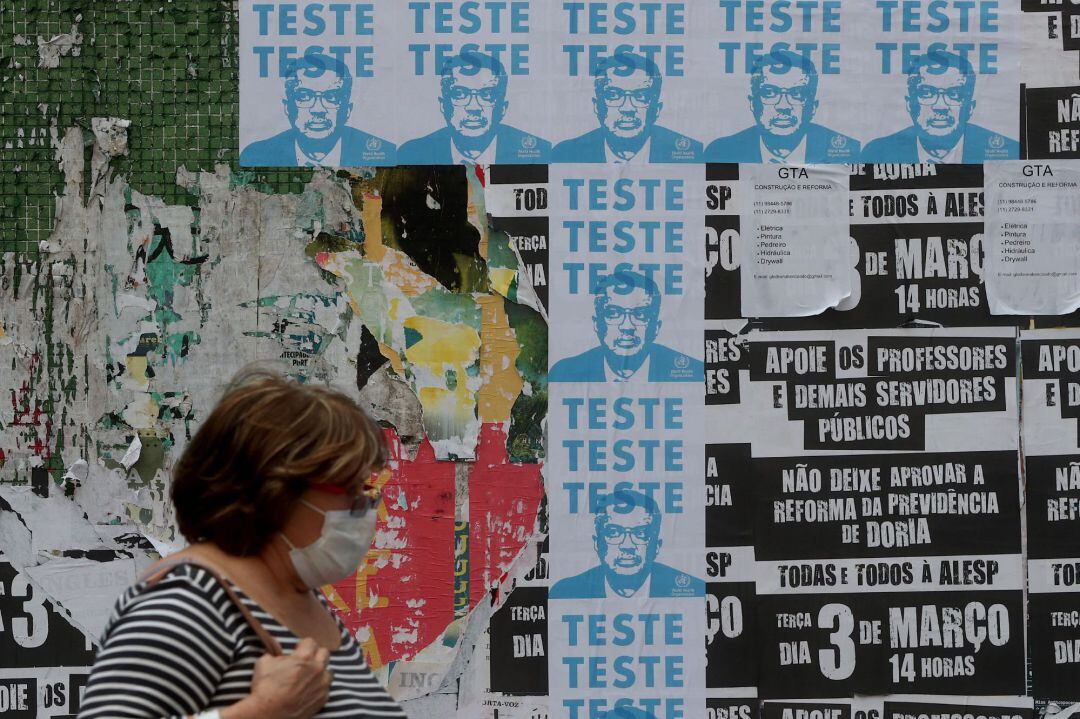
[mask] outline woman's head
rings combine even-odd
[[[209,541],[230,554],[245,556],[260,553],[274,534],[282,529],[302,494],[315,485],[338,487],[353,495],[359,494],[373,473],[382,469],[386,461],[386,448],[382,433],[373,420],[346,395],[324,387],[300,384],[267,369],[248,369],[238,374],[185,449],[173,474],[172,497],[181,533],[191,542]]]

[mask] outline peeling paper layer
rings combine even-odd
[[[456,207],[480,239],[479,255],[469,257],[469,287],[447,287],[413,227],[384,238],[380,195],[369,193],[357,200],[350,182],[320,171],[297,194],[271,195],[222,165],[211,172],[177,171],[177,183],[198,198],[196,205],[173,205],[133,188],[115,168],[129,152],[128,119],[92,117],[90,133],[76,127],[56,134],[56,158],[64,179],[54,227],[35,261],[0,256],[0,383],[14,388],[13,401],[0,409],[0,536],[6,559],[24,570],[79,631],[96,637],[120,591],[149,563],[182,547],[168,499],[171,468],[231,374],[252,360],[274,360],[300,381],[332,383],[369,406],[395,439],[395,473],[389,478],[375,547],[358,575],[333,591],[333,604],[357,634],[371,661],[410,699],[451,688],[487,624],[487,594],[514,581],[515,562],[534,527],[541,488],[536,446],[526,451],[530,465],[511,463],[507,451],[522,398],[545,402],[535,364],[543,347],[527,295],[514,287],[521,264],[502,234],[487,229],[483,173],[468,176],[466,197],[429,195],[425,208],[437,213]]]

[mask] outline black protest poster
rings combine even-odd
[[[1021,0],[1021,8],[1022,12],[1061,12],[1063,5],[1062,0]]]
[[[819,333],[817,341],[803,339],[808,333],[788,333],[784,340],[765,339],[751,342],[749,380],[761,383],[769,395],[768,402],[776,417],[802,425],[804,440],[799,449],[828,450],[921,450],[927,447],[927,417],[960,413],[1004,413],[1008,400],[1007,387],[1014,383],[1015,364],[1012,331],[994,333],[988,329],[983,337],[976,334],[961,336],[907,332],[864,334],[854,331],[839,333]],[[852,338],[845,344],[836,337]]]
[[[1033,710],[1029,707],[1003,706],[994,706],[988,703],[982,704],[966,703],[962,704],[947,704],[941,703],[886,701],[884,704],[883,719],[1032,719]]]
[[[542,586],[517,586],[503,604],[492,616],[490,623],[490,687],[492,691],[512,695],[546,695],[548,691],[547,673],[548,669],[547,644],[547,588]]]
[[[725,330],[706,329],[705,334],[705,405],[739,404],[740,400],[739,379],[740,371],[748,366],[749,359],[748,348],[745,335],[737,335]]]
[[[1029,159],[1059,159],[1080,158],[1080,86],[1065,86],[1067,87],[1025,88],[1026,138]]]
[[[800,558],[809,559],[967,555],[1020,555],[1021,539],[1017,520],[1020,511],[1016,451],[993,452],[935,452],[755,458],[756,525],[764,530],[757,533],[756,558],[760,561],[780,560],[797,552]],[[970,559],[972,582],[977,573],[988,573],[987,582],[1002,570],[996,559]],[[870,587],[889,582],[887,577],[875,580],[869,576],[856,578],[857,585]],[[951,579],[948,567],[942,579],[947,584],[966,584],[963,571]]]
[[[922,164],[861,164],[849,166],[849,253],[851,293],[831,308],[807,317],[748,317],[751,327],[768,330],[887,328],[917,324],[953,327],[990,326],[1026,326],[1034,319],[1036,326],[1077,326],[1077,314],[1032,317],[1026,314],[992,314],[986,284],[992,239],[986,236],[986,198],[984,165]],[[706,319],[729,320],[747,316],[742,304],[741,275],[749,258],[742,248],[738,214],[738,166],[709,165],[708,176],[705,225],[706,289]],[[1080,158],[1080,87],[1026,88],[1025,125],[1032,158]],[[1041,168],[1030,167],[1024,173],[1038,175]]]
[[[489,177],[488,212],[492,229],[506,234],[508,242],[520,258],[526,277],[519,277],[518,282],[530,284],[544,310],[548,307],[549,243],[548,197],[547,193],[548,169],[547,165],[495,165],[490,167]]]
[[[14,677],[12,678],[4,678],[0,683],[0,717],[19,719],[33,719],[37,718],[38,683],[36,677]]]
[[[50,717],[54,719],[75,719],[80,709],[83,694],[89,675],[89,668],[75,669],[49,667],[36,669],[33,676],[12,676],[0,679],[0,717]]]
[[[706,686],[710,688],[753,687],[757,682],[757,653],[758,647],[755,572],[753,553],[754,533],[754,480],[751,467],[751,449],[749,444],[708,444],[705,448],[705,528],[707,545],[705,559],[706,591]]]
[[[67,695],[66,700],[72,713],[77,715],[80,709],[83,695],[89,676],[87,673],[78,673],[72,672],[68,677],[67,687],[66,685]]]
[[[780,330],[897,327],[916,320],[952,327],[1024,324],[1025,318],[990,315],[983,285],[983,226],[984,206],[983,167],[979,165],[892,164],[850,165],[849,233],[852,293],[837,306],[805,318],[753,318],[754,327]],[[706,184],[714,197],[706,218],[706,319],[729,319],[743,316],[739,280],[745,253],[740,253],[738,218],[737,166],[716,165],[706,168],[711,181]]]
[[[705,316],[707,320],[733,319],[741,317],[740,242],[740,221],[737,197],[739,166],[732,164],[711,164],[706,166],[705,209],[705,277],[706,287]]]
[[[707,688],[748,687],[757,686],[758,670],[756,659],[759,639],[756,628],[757,617],[755,583],[751,582],[708,582],[706,586],[706,684]]]
[[[759,688],[762,696],[779,698],[848,697],[858,694],[1020,695],[1025,689],[1023,592],[971,590],[935,592],[884,592],[862,591],[853,594],[811,593],[778,594],[758,597],[762,664]]]
[[[816,702],[794,703],[768,701],[764,702],[763,719],[852,719],[852,709],[849,704]]]
[[[757,698],[741,696],[740,697],[710,698],[706,699],[706,719],[759,719],[760,713],[760,703]]]
[[[709,451],[730,466],[745,467],[740,448],[749,444],[753,514],[758,690],[763,699],[822,699],[899,694],[968,696],[1022,694],[1025,688],[1023,573],[1018,437],[1016,329],[983,327],[958,329],[856,330],[749,333],[749,365],[740,371],[740,404],[710,407],[714,424],[727,434],[750,442],[710,446]],[[796,705],[804,714],[818,705]]]
[[[1073,5],[1070,2],[1062,7],[1061,21],[1062,49],[1066,51],[1080,50],[1080,9]]]
[[[1051,559],[1057,557],[1080,557],[1080,532],[1076,531],[1080,516],[1080,454],[1025,456],[1026,478],[1027,482],[1028,554],[1030,559]]]
[[[1080,666],[1080,520],[1080,440],[1077,433],[1080,419],[1080,333],[1075,330],[1034,330],[1021,333],[1021,361],[1023,381],[1025,468],[1027,491],[1029,639],[1033,694],[1037,699],[1080,701],[1080,683],[1076,682]]]
[[[753,514],[755,485],[749,444],[709,444],[705,446],[706,462],[706,499],[705,520],[706,542],[709,548],[752,547],[754,543]],[[714,560],[710,557],[708,561],[707,573],[710,578],[730,578],[731,561]]]
[[[1080,689],[1077,685],[1077,666],[1080,662],[1080,613],[1075,592],[1042,592],[1029,594],[1029,641],[1031,649],[1032,693],[1037,697],[1080,702]],[[1080,562],[1074,561],[1067,564],[1068,570],[1063,570],[1067,563],[1060,563],[1059,572],[1068,571],[1072,577],[1072,583],[1076,583]]]
[[[27,576],[7,562],[0,562],[0,615],[4,620],[4,631],[0,632],[0,656],[4,657],[3,668],[72,667],[83,667],[93,664],[94,652],[88,638],[67,619],[65,615],[32,584]]]
[[[50,717],[77,714],[88,668],[94,662],[94,651],[88,637],[70,622],[65,612],[44,596],[41,590],[23,573],[7,562],[0,562],[0,717]]]
[[[762,320],[762,326],[779,329],[896,327],[918,320],[949,326],[1016,324],[1015,318],[990,316],[982,283],[983,249],[983,171],[981,165],[901,165],[867,164],[852,166],[849,201],[852,254],[857,280],[850,297],[838,307],[799,321],[771,319]]]

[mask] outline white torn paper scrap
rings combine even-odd
[[[89,475],[89,465],[85,459],[77,460],[68,468],[63,477],[64,480],[69,480],[73,481],[78,485],[82,485],[87,479]]]
[[[16,486],[0,485],[0,496],[12,507],[29,531],[30,546],[29,557],[38,557],[44,554],[55,554],[68,550],[85,550],[107,546],[102,537],[88,520],[80,506],[64,496],[39,497],[29,486]]]
[[[119,463],[126,469],[130,470],[133,465],[137,463],[141,454],[142,444],[139,436],[137,433]]]
[[[116,311],[118,316],[122,314],[126,308],[133,308],[139,311],[139,315],[143,316],[152,312],[156,309],[157,303],[153,300],[146,297],[142,297],[129,293],[119,293],[116,298]]]
[[[85,631],[93,637],[99,637],[117,599],[136,579],[136,564],[134,559],[119,559],[103,562],[80,558],[59,557],[38,565],[26,568],[25,572],[54,599],[70,612],[72,618]]]
[[[180,542],[172,542],[144,532],[143,536],[152,544],[154,548],[162,558],[166,557],[183,549],[186,545]]]

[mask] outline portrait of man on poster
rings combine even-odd
[[[1019,145],[1016,141],[970,122],[976,107],[975,92],[977,77],[969,61],[961,55],[944,51],[930,51],[911,63],[907,78],[906,102],[912,125],[894,134],[871,141],[864,147],[861,159],[863,163],[957,163],[980,164],[990,160],[1019,159]]]
[[[603,498],[594,516],[594,547],[600,564],[578,575],[567,577],[555,583],[548,594],[550,598],[664,597],[704,596],[704,581],[656,560],[663,543],[660,537],[661,513],[655,501],[646,494],[633,490],[616,490]]]
[[[561,359],[551,367],[548,377],[550,382],[624,382],[631,381],[664,382],[704,382],[704,365],[702,361],[658,343],[657,339],[662,323],[660,313],[662,297],[659,288],[651,278],[639,272],[625,270],[612,273],[600,281],[593,297],[593,327],[600,344],[580,354]]]
[[[307,54],[290,64],[284,78],[283,109],[291,127],[267,139],[252,142],[241,150],[240,166],[309,167],[313,166],[340,167],[395,164],[395,146],[390,142],[350,126],[347,123],[353,110],[353,78],[344,63],[333,57],[315,53]]]
[[[503,122],[509,107],[507,97],[508,76],[501,62],[493,56],[473,51],[464,51],[446,61],[441,69],[439,105],[446,126],[425,136],[403,143],[398,151],[398,163],[405,165],[436,164],[525,164],[550,162],[551,143]]]
[[[657,124],[663,105],[661,98],[663,78],[655,63],[642,55],[626,52],[618,52],[599,63],[594,76],[593,108],[600,125],[597,129],[559,143],[553,151],[553,161],[561,163],[599,163],[632,164],[696,162],[701,161],[702,143]]]
[[[758,57],[751,74],[749,101],[756,124],[735,134],[719,138],[708,145],[704,153],[707,162],[803,164],[848,163],[858,160],[861,144],[853,138],[813,122],[819,107],[818,93],[819,75],[815,65],[806,55],[786,50],[777,50]]]

